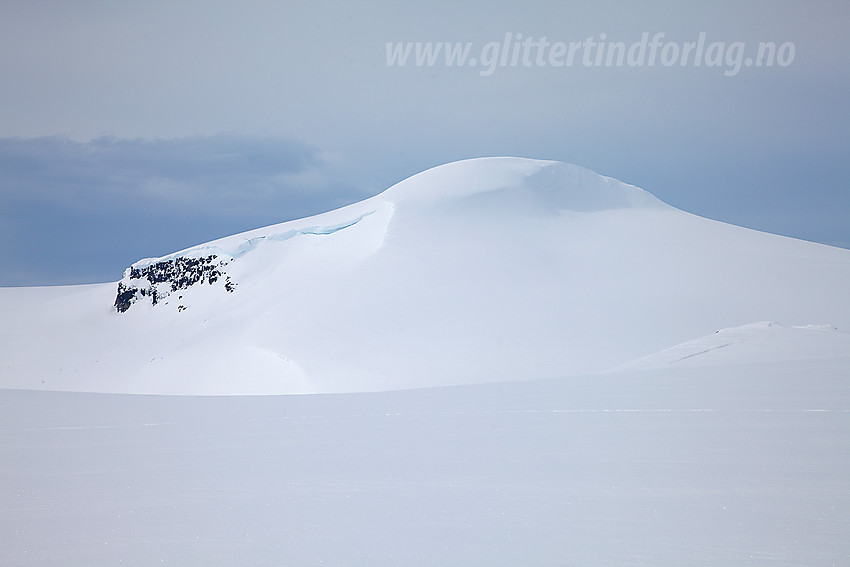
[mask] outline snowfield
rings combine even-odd
[[[645,191],[570,164],[514,158],[488,158],[453,163],[423,172],[365,201],[313,217],[235,235],[130,265],[119,282],[48,288],[0,288],[0,566],[540,565],[673,566],[687,565],[822,566],[850,563],[850,251],[753,231],[695,216],[666,205]]]
[[[844,566],[850,558],[850,406],[847,402],[850,358],[707,368],[680,368],[535,381],[357,394],[233,397],[144,396],[0,390],[0,564],[7,566],[215,566],[340,565],[385,566],[548,565],[665,566],[695,565]]]

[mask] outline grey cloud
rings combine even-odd
[[[106,137],[80,143],[64,137],[0,138],[0,238],[10,245],[0,248],[0,285],[79,283],[117,279],[125,266],[141,257],[156,256],[222,236],[332,209],[367,196],[350,182],[340,180],[315,147],[287,139],[220,135],[171,139],[125,139]]]
[[[191,201],[196,207],[210,211],[238,206],[243,213],[255,207],[259,210],[290,195],[303,200],[306,196],[304,178],[319,171],[322,165],[318,150],[305,144],[285,139],[229,136],[228,135],[171,139],[125,139],[105,137],[88,142],[76,142],[64,137],[16,138],[0,138],[0,200],[17,202],[42,200],[69,205],[84,202],[88,205],[115,206],[128,200],[135,206],[156,207],[174,202]],[[322,192],[321,180],[307,187],[315,195]]]

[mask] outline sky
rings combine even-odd
[[[668,203],[698,215],[797,238],[850,248],[850,113],[845,109],[850,87],[848,63],[850,6],[846,1],[651,2],[395,2],[133,1],[81,0],[77,2],[9,0],[0,9],[0,286],[51,285],[116,281],[135,259],[158,256],[226,235],[332,209],[375,194],[409,176],[442,163],[479,156],[506,155],[567,161],[642,187]],[[438,56],[433,65],[389,64],[387,43],[465,44],[478,64],[450,65]],[[771,66],[754,64],[759,42],[773,42],[778,52]],[[558,45],[579,44],[569,66]],[[618,63],[613,43],[623,44],[623,59]],[[657,39],[654,59],[650,64],[648,42]]]

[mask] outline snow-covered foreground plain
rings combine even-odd
[[[548,380],[375,393],[308,396],[207,397],[146,396],[0,390],[0,564],[5,566],[418,565],[672,565],[846,565],[850,560],[850,357],[708,368],[676,368]]]

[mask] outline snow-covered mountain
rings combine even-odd
[[[234,235],[171,254],[134,262],[118,283],[60,287],[0,289],[0,387],[130,393],[246,394],[366,391],[569,376],[605,371],[665,351],[636,365],[705,360],[722,352],[712,341],[683,347],[679,344],[727,328],[775,320],[787,326],[830,325],[798,342],[785,334],[758,347],[762,360],[789,349],[788,340],[805,356],[850,356],[846,332],[850,325],[850,251],[754,231],[694,216],[665,204],[638,188],[565,163],[514,158],[487,158],[452,163],[420,173],[371,198],[331,212]]]
[[[850,251],[752,231],[683,213],[635,187],[562,163],[503,158],[456,162],[421,173],[365,201],[317,216],[236,235],[129,266],[120,282],[81,286],[0,289],[0,506],[9,520],[0,525],[0,565],[325,565],[559,565],[836,565],[848,558],[850,369]],[[316,396],[143,396],[19,390],[13,388],[123,393],[240,394],[335,392]]]

